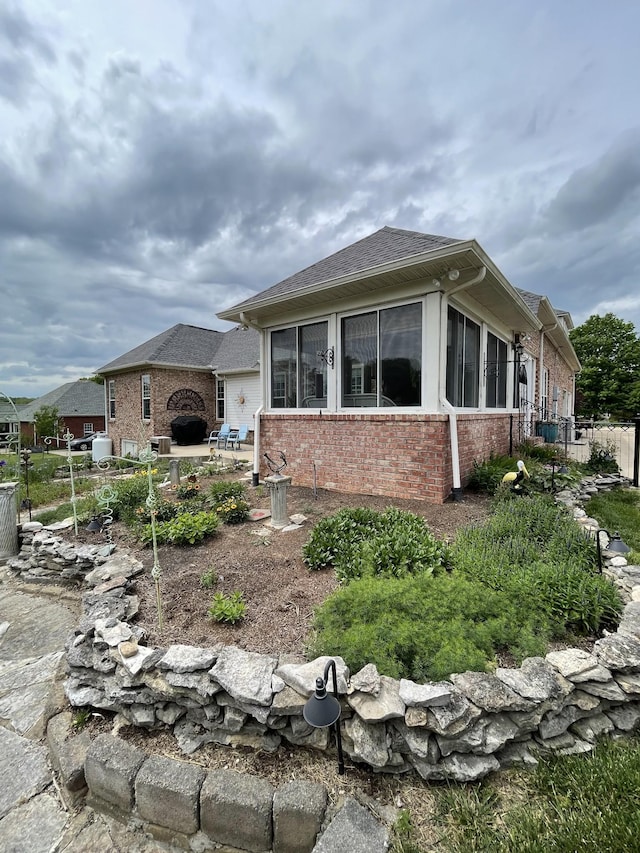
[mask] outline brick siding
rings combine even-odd
[[[395,498],[420,499],[436,504],[444,502],[450,495],[453,484],[448,415],[339,414],[308,415],[262,414],[261,419],[261,452],[276,456],[282,450],[288,461],[286,472],[296,485],[313,487],[315,462],[316,485],[321,488],[352,493],[380,495]],[[509,449],[509,414],[458,415],[458,437],[462,484],[466,483],[473,468],[473,461],[486,459],[491,453],[506,453]],[[262,467],[261,476],[270,474],[268,467]]]
[[[206,420],[209,430],[216,429],[216,417],[215,382],[210,370],[202,371],[191,369],[165,369],[155,367],[147,369],[106,376],[106,381],[115,380],[115,393],[116,419],[108,421],[108,433],[113,442],[114,454],[122,453],[122,440],[136,441],[140,450],[153,435],[171,436],[171,420],[180,415],[194,414]],[[185,411],[167,410],[167,402],[173,393],[184,388],[192,389],[201,396],[205,405],[205,411]],[[150,421],[142,420],[141,377],[146,374],[150,376],[151,394]]]

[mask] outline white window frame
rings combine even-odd
[[[143,374],[141,377],[141,409],[142,419],[146,421],[151,420],[151,379],[150,374]]]
[[[94,424],[91,422],[85,422],[87,423],[83,423],[83,437],[85,437],[93,433],[94,431]]]
[[[112,379],[108,381],[108,398],[109,420],[115,420],[116,416],[116,399],[115,384],[115,380]]]

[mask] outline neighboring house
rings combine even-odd
[[[60,419],[59,434],[67,429],[77,438],[105,429],[104,390],[102,386],[91,380],[79,380],[67,383],[19,408],[22,435],[29,435],[35,442],[36,436],[34,420],[35,414],[41,407],[48,406],[56,408]]]
[[[21,406],[14,407],[11,403],[4,401],[0,398],[0,448],[5,447],[9,439],[17,434],[19,427],[18,419],[16,418],[16,410],[18,414],[18,418]]]
[[[457,240],[386,227],[219,314],[220,318],[259,330],[262,336],[261,413],[255,426],[254,473],[269,474],[262,463],[263,454],[283,451],[289,464],[285,472],[299,485],[441,502],[451,495],[458,499],[476,461],[509,450],[510,439],[533,434],[538,406],[552,413],[549,388],[568,412],[572,404],[578,360],[567,335],[568,314],[556,315],[547,299],[518,293],[475,240]]]
[[[105,398],[108,417],[108,431],[116,455],[136,454],[153,436],[171,436],[171,422],[177,416],[187,414],[197,415],[207,422],[208,430],[213,430],[225,421],[236,427],[245,422],[253,432],[253,414],[259,404],[259,335],[253,330],[236,328],[223,332],[182,324],[177,324],[100,368],[97,372],[105,378]]]

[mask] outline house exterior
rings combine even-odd
[[[188,414],[197,415],[207,422],[209,432],[225,421],[237,426],[245,422],[253,429],[252,417],[259,404],[259,335],[253,330],[236,328],[224,332],[183,324],[174,326],[103,366],[97,372],[105,378],[103,406],[107,414],[107,431],[117,455],[136,455],[151,438],[157,436],[171,436],[171,422],[176,416]]]
[[[555,312],[547,299],[516,290],[475,240],[459,240],[386,227],[244,301],[218,313],[218,317],[261,332],[261,409],[255,424],[254,474],[269,474],[262,462],[264,453],[284,452],[288,463],[286,471],[297,484],[401,498],[417,498],[436,503],[459,497],[476,461],[508,451],[515,427],[523,438],[533,434],[547,395],[545,412],[553,413],[548,389],[569,412],[574,396],[574,376],[580,365],[568,337],[569,317]]]
[[[34,422],[35,413],[45,405],[57,409],[60,420],[58,435],[67,430],[75,437],[79,438],[105,429],[104,388],[92,380],[82,379],[64,384],[19,409],[21,433],[29,437],[35,444],[36,438],[40,441],[44,437],[37,437]]]

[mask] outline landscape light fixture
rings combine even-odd
[[[599,570],[602,571],[602,549],[600,539],[600,535],[603,531],[608,536],[609,541],[605,549],[607,551],[619,554],[627,554],[632,550],[622,539],[617,531],[612,534],[607,530],[603,528],[599,528],[596,532],[596,538]]]
[[[335,660],[331,659],[326,664],[323,677],[318,677],[314,694],[308,699],[303,708],[303,717],[308,724],[316,728],[335,727],[337,749],[338,755],[338,771],[339,775],[344,775],[344,764],[340,726],[341,707],[338,699],[336,667]],[[332,670],[333,680],[333,696],[327,693],[326,689],[329,671]]]
[[[102,521],[98,516],[94,516],[89,523],[85,529],[89,532],[98,532],[102,530]]]

